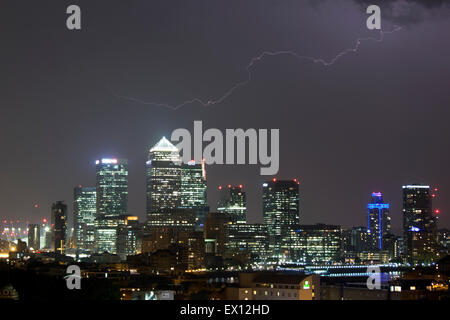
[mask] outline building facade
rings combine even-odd
[[[79,186],[74,189],[74,228],[77,251],[82,250],[93,251],[95,246],[95,223],[97,208],[97,195],[95,187],[85,187]]]
[[[246,193],[242,189],[242,185],[234,187],[230,185],[227,187],[218,186],[220,193],[220,198],[218,202],[218,206],[217,211],[220,213],[227,213],[231,219],[235,223],[246,223],[246,211],[247,213],[246,204]]]
[[[35,250],[39,250],[40,248],[40,225],[38,224],[29,224],[28,227],[28,246],[29,248]]]
[[[414,184],[403,186],[403,238],[405,249],[406,260],[410,263],[414,264],[421,263],[429,263],[435,260],[436,256],[436,218],[433,213],[432,208],[432,198],[430,190],[430,186],[424,185]]]
[[[371,200],[367,207],[368,212],[367,214],[368,224],[367,231],[369,234],[371,250],[384,250],[384,240],[386,236],[390,233],[391,226],[389,212],[389,203],[385,203],[381,192],[373,192],[371,196]]]
[[[199,230],[203,228],[205,216],[209,209],[207,205],[207,195],[206,172],[204,160],[200,163],[197,163],[193,160],[186,164],[182,164],[181,171],[181,207],[193,209],[196,211],[196,221],[197,229]]]
[[[243,263],[264,262],[268,255],[269,251],[268,242],[267,225],[263,224],[252,224],[242,223],[236,224],[227,224],[225,248],[225,257],[237,260]]]
[[[296,179],[280,181],[274,179],[263,184],[263,213],[264,221],[268,228],[269,242],[269,249],[274,259],[294,260],[296,252],[295,244],[297,240],[297,231],[300,225],[299,202],[299,183]]]
[[[298,248],[299,252],[298,255],[300,262],[308,264],[321,264],[328,265],[339,261],[341,254],[341,226],[320,224],[316,224],[314,225],[305,225],[301,226],[298,232],[298,241],[299,245]]]
[[[102,159],[96,161],[96,188],[97,196],[96,200],[97,204],[97,217],[101,218],[114,217],[127,214],[128,196],[128,168],[126,159],[114,159]]]
[[[181,206],[181,158],[178,150],[170,141],[163,137],[154,147],[150,149],[148,160],[146,163],[146,174],[147,188],[146,192],[147,198],[147,214],[149,222],[152,218],[152,214],[157,212],[162,209],[173,209]]]
[[[67,219],[67,205],[62,201],[58,201],[52,205],[51,212],[51,227],[52,225],[51,234],[52,238],[51,245],[51,249],[55,252],[59,253],[64,254],[66,247],[66,241]]]

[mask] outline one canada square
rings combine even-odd
[[[196,216],[197,223],[200,224],[206,208],[206,176],[204,168],[204,164],[196,164],[191,162],[183,166],[179,151],[170,141],[163,137],[155,146],[150,149],[147,164],[146,174],[147,186],[147,221],[154,226],[162,226],[170,224],[170,218],[166,216],[174,213],[184,215],[187,209],[192,209]]]

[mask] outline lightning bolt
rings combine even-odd
[[[196,103],[204,107],[211,107],[220,104],[233,94],[234,92],[250,83],[252,79],[252,69],[256,64],[256,63],[261,61],[268,57],[283,55],[286,55],[294,57],[300,60],[305,60],[314,63],[318,63],[325,67],[331,66],[344,56],[350,53],[357,53],[362,43],[366,41],[381,42],[383,41],[386,34],[390,34],[401,30],[402,28],[398,26],[394,26],[392,30],[386,31],[380,30],[380,37],[378,38],[369,37],[357,39],[354,46],[346,49],[336,54],[333,58],[328,61],[322,58],[318,58],[310,56],[301,55],[294,51],[289,50],[279,51],[265,51],[250,60],[246,67],[247,77],[245,80],[238,82],[234,85],[218,98],[211,100],[206,100],[199,98],[193,98],[176,105],[165,103],[155,102],[151,102],[132,97],[115,94],[112,90],[108,90],[117,98],[127,100],[141,104],[167,108],[174,110],[176,110],[188,105]]]

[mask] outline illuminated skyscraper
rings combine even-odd
[[[384,250],[383,246],[383,239],[390,233],[390,229],[389,204],[383,202],[382,193],[380,192],[374,192],[371,196],[371,202],[367,205],[368,213],[368,231],[371,244],[371,249]]]
[[[162,209],[171,209],[180,207],[181,203],[181,158],[178,150],[170,141],[163,137],[154,147],[150,149],[146,172],[147,182],[147,210],[148,220],[152,220],[152,213],[156,213]]]
[[[67,205],[62,201],[58,201],[52,205],[51,212],[51,227],[52,225],[51,234],[52,241],[51,243],[53,252],[58,252],[64,255],[66,244],[66,239],[67,217]]]
[[[263,212],[264,222],[268,225],[269,241],[269,249],[273,254],[273,258],[284,259],[292,259],[296,254],[297,232],[299,228],[300,221],[299,212],[299,183],[296,179],[280,181],[274,179],[263,184]]]
[[[30,249],[39,250],[40,248],[40,225],[38,224],[29,224],[28,227],[28,246]]]
[[[77,250],[88,250],[90,251],[94,249],[95,241],[95,224],[97,199],[96,188],[94,187],[85,187],[79,186],[74,189],[74,223],[76,244]]]
[[[204,161],[197,165],[193,159],[187,164],[183,164],[181,170],[181,208],[187,208],[194,209],[196,213],[197,228],[200,229],[203,227],[205,215],[209,210],[207,203],[207,196],[206,173]]]
[[[117,238],[117,253],[121,258],[122,260],[126,260],[127,256],[136,254],[140,251],[141,247],[142,233],[140,224],[137,216],[127,216],[124,221],[126,223],[118,225]]]
[[[299,247],[301,254],[299,254],[300,260],[301,262],[309,264],[331,264],[335,262],[340,258],[341,250],[341,226],[320,224],[315,225],[303,225],[298,232],[299,242]]]
[[[107,217],[116,217],[120,215],[127,215],[128,189],[128,177],[127,160],[123,159],[102,159],[96,161],[96,167],[97,215],[98,218]]]
[[[225,252],[226,237],[227,231],[227,225],[231,223],[229,215],[225,213],[212,212],[208,212],[205,218],[204,234],[205,244],[205,250],[207,257],[223,256]]]
[[[111,254],[118,254],[118,234],[120,226],[125,225],[126,223],[127,217],[125,214],[120,216],[95,219],[95,231],[96,229],[95,238],[95,252],[100,253],[107,252]]]
[[[227,188],[220,186],[219,185],[220,197],[217,210],[220,213],[227,213],[229,216],[232,222],[239,223],[246,223],[246,193],[242,189],[242,185],[235,187],[230,186],[229,184]]]
[[[243,263],[254,262],[263,262],[267,258],[268,250],[268,244],[267,225],[263,224],[232,223],[226,225],[226,238],[225,247],[226,257],[232,259],[237,260]]]
[[[432,197],[430,193],[430,186],[424,185],[405,185],[403,188],[403,221],[404,243],[407,260],[411,263],[431,262],[435,259],[436,253],[436,243],[435,239],[436,233],[436,218],[433,213],[432,208]]]
[[[95,251],[100,253],[107,252],[114,254],[117,253],[117,230],[119,225],[124,223],[125,218],[127,214],[128,194],[128,172],[126,159],[113,159],[102,159],[96,161],[96,174],[97,178],[96,191],[97,197],[96,201],[97,205],[97,210],[95,222]]]

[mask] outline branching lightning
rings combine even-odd
[[[265,51],[250,60],[246,67],[247,75],[247,79],[236,83],[221,96],[213,100],[206,100],[199,98],[193,98],[176,105],[172,105],[167,103],[151,102],[142,100],[137,98],[119,95],[111,91],[114,96],[118,98],[127,100],[141,104],[150,105],[167,108],[174,110],[176,110],[188,105],[196,103],[204,107],[211,107],[220,104],[230,96],[237,90],[249,84],[252,79],[252,69],[256,64],[258,62],[263,60],[267,57],[271,57],[281,55],[287,55],[292,56],[300,60],[306,60],[314,63],[318,63],[326,67],[332,66],[334,64],[342,57],[350,53],[357,53],[363,41],[383,42],[385,34],[391,34],[402,29],[398,26],[394,26],[393,30],[386,31],[380,30],[380,37],[378,38],[369,37],[357,39],[354,46],[346,49],[336,54],[333,58],[328,61],[322,58],[301,55],[294,51],[289,50],[283,51],[277,51],[273,52],[269,51]]]

